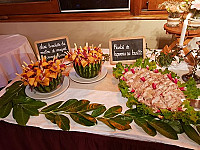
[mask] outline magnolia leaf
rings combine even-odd
[[[129,125],[133,120],[132,116],[126,115],[119,115],[114,118],[116,119],[120,119],[126,121]]]
[[[110,124],[119,130],[126,130],[131,129],[131,126],[128,124],[131,122],[120,119],[122,118],[115,117],[116,118],[111,118],[109,121]]]
[[[190,139],[194,141],[200,145],[200,137],[195,129],[190,125],[186,125],[182,123],[183,130],[184,130],[186,134]]]
[[[17,95],[14,97],[12,101],[14,105],[18,104],[27,103],[34,101],[35,101],[35,100],[31,98],[26,96],[27,95],[20,94],[18,95]]]
[[[184,132],[180,122],[177,120],[164,120],[164,122],[168,124],[175,130],[177,134],[180,134]]]
[[[148,121],[149,124],[154,128],[161,134],[168,138],[172,139],[177,140],[178,138],[176,131],[169,125],[168,124],[163,122],[159,120],[151,120],[153,121]]]
[[[116,128],[109,123],[109,119],[101,117],[98,117],[97,119],[105,124],[112,129],[114,129]]]
[[[12,101],[13,103],[13,105],[20,104],[20,103],[24,103],[26,99],[26,96],[22,95],[17,95],[19,96],[15,96]]]
[[[85,113],[79,113],[79,114],[88,120],[95,123],[96,125],[97,121],[93,116],[92,118],[92,116]]]
[[[0,118],[4,118],[8,116],[10,114],[12,107],[12,102],[10,102],[6,104],[1,107],[0,108]]]
[[[69,112],[76,112],[80,110],[86,106],[91,102],[87,100],[81,100],[71,105],[70,106],[68,109],[68,110],[65,111]]]
[[[33,108],[28,105],[26,105],[20,104],[22,108],[23,108],[26,113],[32,116],[38,116],[39,115],[39,111],[35,108]]]
[[[68,118],[66,116],[62,115],[56,115],[55,119],[56,123],[58,126],[60,128],[65,131],[70,129],[70,122]]]
[[[9,87],[8,87],[6,91],[0,98],[0,107],[8,103],[12,100],[13,100],[14,96],[16,96],[20,90],[24,89],[24,86],[22,82],[20,81],[18,81],[14,83]]]
[[[21,81],[17,81],[15,82],[10,86],[6,88],[7,93],[9,91],[13,91],[17,89],[15,88],[17,88],[24,83]]]
[[[144,115],[140,116],[139,114],[139,117],[144,118],[147,122],[150,121],[154,120],[155,118],[153,116],[149,115]]]
[[[46,116],[45,117],[53,123],[56,124],[56,123],[55,119],[56,115],[52,113],[48,113],[44,115]]]
[[[157,133],[155,129],[147,123],[147,121],[143,118],[136,117],[135,116],[134,121],[138,126],[142,127],[142,128],[145,132],[151,136],[155,136]]]
[[[79,101],[76,99],[70,99],[67,101],[57,109],[55,110],[58,111],[64,111],[68,110],[70,106]]]
[[[19,105],[15,105],[13,108],[13,117],[19,125],[21,125],[25,126],[28,121],[30,117],[30,115],[26,113],[25,112],[23,108]]]
[[[197,125],[196,128],[199,133],[200,133],[200,125]]]
[[[33,99],[30,99],[24,103],[23,104],[24,107],[26,107],[38,109],[47,105],[45,102],[38,101]]]
[[[129,109],[124,113],[131,116],[134,118],[135,117],[141,117],[142,115],[138,113],[136,108],[132,109]]]
[[[106,111],[106,107],[105,106],[101,106],[103,107],[100,107],[96,109],[92,112],[91,116],[96,117],[100,116],[102,114]]]
[[[79,114],[77,113],[70,113],[71,118],[76,122],[82,125],[87,126],[94,126],[95,124],[95,123],[90,121]]]
[[[42,109],[41,112],[49,112],[58,108],[63,102],[64,101],[59,101],[57,102],[52,104]]]
[[[104,113],[104,117],[107,118],[113,117],[117,115],[122,112],[122,107],[120,106],[114,106],[110,108]]]
[[[93,110],[95,110],[101,107],[103,107],[103,105],[101,104],[95,103],[91,103],[93,104],[90,104],[83,108],[80,112],[87,112]]]

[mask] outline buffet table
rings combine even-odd
[[[21,66],[23,65],[23,61],[27,62],[25,63],[30,63],[32,59],[34,62],[36,59],[35,55],[26,37],[25,37],[21,35],[17,34],[15,35],[0,35],[0,88],[5,86],[7,85],[9,80],[13,80],[16,76],[15,73],[21,73],[22,71]]]
[[[3,119],[0,119],[0,139],[1,143],[0,145],[0,149],[4,149],[8,148],[13,149],[13,147],[17,147],[14,149],[68,149],[66,148],[75,149],[89,149],[93,150],[100,149],[121,149],[182,149],[186,148],[193,149],[199,149],[200,146],[191,140],[184,134],[179,135],[179,140],[173,140],[166,138],[158,133],[154,138],[148,135],[138,126],[133,122],[131,124],[132,129],[125,131],[113,130],[111,129],[101,122],[98,121],[97,125],[91,127],[87,127],[80,125],[76,123],[70,118],[70,131],[60,131],[57,125],[53,124],[48,120],[41,114],[36,117],[31,117],[26,127],[21,126],[17,125],[15,121],[12,117],[12,112],[9,116]],[[68,89],[63,93],[56,97],[44,100],[48,105],[60,100],[65,101],[72,98],[75,98],[79,100],[84,99],[90,100],[92,103],[96,103],[105,104],[106,108],[110,108],[111,106],[122,105],[124,113],[127,109],[126,104],[127,99],[122,97],[117,85],[119,81],[112,76],[112,67],[115,67],[107,62],[103,65],[107,68],[108,72],[107,76],[99,82],[88,84],[81,84],[70,80],[70,85]],[[186,64],[180,64],[172,67],[171,66],[171,70],[175,70],[179,75],[187,72],[184,68],[188,69]],[[0,92],[0,96],[5,92],[5,88]],[[17,78],[9,84],[11,84],[18,79]],[[177,72],[177,67],[179,68]]]

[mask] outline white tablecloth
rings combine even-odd
[[[16,77],[15,73],[20,73],[22,72],[22,68],[21,66],[23,63],[24,60],[27,64],[29,64],[31,60],[36,61],[36,58],[32,48],[31,47],[27,38],[21,35],[17,34],[15,35],[0,35],[0,87],[3,87],[7,85],[9,80],[11,80],[15,78]]]
[[[118,82],[112,75],[112,66],[107,63],[105,65],[108,70],[108,74],[106,78],[96,83],[88,84],[79,84],[74,82],[70,79],[70,85],[68,89],[62,94],[54,98],[42,101],[46,101],[48,105],[60,100],[65,101],[71,98],[82,99],[86,99],[91,101],[91,103],[100,103],[105,105],[108,110],[111,106],[120,105],[123,107],[123,112],[127,111],[126,103],[127,99],[122,97],[119,91],[117,86]],[[91,127],[87,127],[80,125],[76,123],[69,117],[70,121],[70,131],[76,131],[92,133],[97,134],[129,139],[156,142],[168,144],[175,145],[182,147],[194,149],[200,149],[200,146],[191,140],[184,134],[178,135],[179,140],[172,140],[165,137],[158,133],[154,138],[148,135],[138,126],[133,121],[131,124],[132,129],[125,131],[113,130],[108,127],[104,124],[99,121],[97,125]],[[35,126],[44,129],[61,130],[57,126],[46,119],[44,115],[40,115],[35,117],[31,117],[27,125],[30,126]],[[3,120],[12,123],[16,123],[11,114]],[[0,92],[0,97],[5,91],[5,89]],[[62,131],[65,132],[67,131]]]
[[[122,105],[124,113],[128,108],[126,106],[127,99],[122,97],[117,85],[119,81],[112,76],[112,68],[116,65],[110,65],[108,61],[104,65],[108,70],[107,77],[102,80],[98,82],[90,84],[80,84],[70,80],[70,85],[68,89],[62,94],[56,97],[47,100],[43,100],[49,105],[56,102],[60,100],[65,101],[72,98],[81,99],[86,99],[91,101],[91,103],[100,103],[105,105],[107,109],[113,106],[118,105]],[[80,125],[76,123],[69,117],[70,121],[70,131],[76,131],[85,132],[103,135],[111,136],[128,139],[138,140],[145,141],[158,142],[167,144],[176,145],[182,147],[194,149],[200,149],[200,146],[191,140],[184,134],[178,135],[180,140],[172,140],[165,137],[158,133],[154,138],[148,135],[138,126],[133,121],[131,124],[132,129],[125,131],[113,130],[108,127],[104,124],[99,121],[97,125],[91,127],[87,127]],[[35,117],[31,117],[27,125],[30,126],[35,126],[44,129],[61,130],[57,126],[46,119],[44,115],[40,115]],[[181,64],[175,64],[169,69],[177,72],[179,76],[183,74],[188,72],[186,63],[182,62]],[[12,123],[16,123],[16,121],[12,118],[12,112],[9,116],[4,119],[0,119]],[[0,92],[0,96],[5,92],[5,88]],[[105,48],[104,53],[109,53]],[[8,85],[11,85],[13,81]],[[14,80],[18,80],[17,78]],[[62,131],[65,132],[67,131]]]

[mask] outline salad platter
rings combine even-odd
[[[187,83],[181,83],[177,74],[167,69],[163,70],[161,69],[157,69],[156,61],[150,61],[149,57],[143,60],[142,58],[136,61],[136,63],[129,65],[122,65],[122,63],[118,63],[114,69],[113,67],[113,74],[117,80],[119,78],[119,82],[118,86],[121,92],[122,96],[128,99],[126,104],[130,109],[124,113],[132,116],[135,123],[142,128],[145,132],[151,136],[155,136],[157,131],[158,132],[168,138],[176,140],[178,139],[178,134],[184,133],[191,139],[196,143],[200,144],[200,137],[198,132],[200,132],[200,112],[190,105],[190,99],[196,100],[200,95],[200,90],[197,86],[195,81],[192,77]]]

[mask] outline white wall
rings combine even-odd
[[[91,44],[97,45],[101,43],[103,48],[108,48],[108,42],[110,38],[132,37],[139,36],[145,36],[149,48],[163,48],[165,44],[170,44],[172,35],[167,35],[163,27],[167,20],[132,20],[130,21],[92,21],[70,22],[28,22],[6,23],[0,23],[0,34],[21,34],[27,37],[32,46],[34,41],[62,36],[67,35],[70,41],[71,47],[73,47],[73,43],[77,43],[77,45],[84,45],[85,42],[89,42]]]

